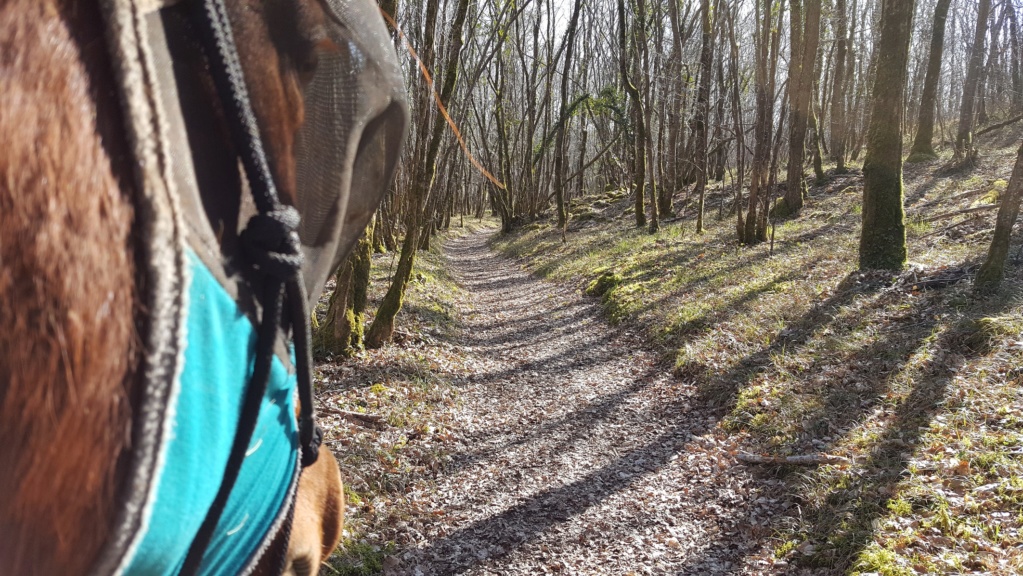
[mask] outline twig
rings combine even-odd
[[[316,409],[319,412],[336,416],[358,423],[370,425],[372,427],[381,427],[385,424],[383,416],[336,409],[321,406]]]
[[[932,222],[945,219],[959,215],[995,209],[999,208],[999,204],[990,204],[945,213],[919,221],[922,222]]]
[[[949,231],[960,226],[970,223],[975,222],[982,219],[982,215],[977,215],[967,219],[948,226],[933,232],[923,235],[919,237],[921,239],[944,233]]]
[[[776,456],[753,454],[746,452],[739,452],[735,457],[742,462],[757,464],[784,465],[808,465],[831,464],[850,464],[851,460],[847,458],[825,454],[814,454],[787,456]]]

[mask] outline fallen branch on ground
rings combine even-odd
[[[919,222],[933,222],[953,217],[959,215],[995,209],[999,208],[999,204],[992,204],[988,205],[984,205],[940,214],[936,216],[921,220]]]
[[[940,203],[950,202],[969,196],[981,193],[982,192],[987,192],[991,190],[991,185],[958,193],[946,198],[940,198],[915,206],[914,209],[917,210]]]
[[[748,463],[778,465],[809,465],[832,464],[850,464],[851,460],[847,458],[825,454],[816,454],[785,456],[777,456],[753,454],[745,452],[740,452],[735,456],[738,460]]]
[[[941,234],[949,231],[960,226],[970,223],[976,222],[982,219],[982,215],[977,215],[967,219],[948,226],[933,232],[923,235],[919,237],[921,239]]]
[[[1000,123],[988,126],[982,129],[975,132],[974,137],[978,137],[982,135],[992,131],[1009,125],[1019,121],[1023,119],[1023,115],[1019,115],[1014,117]]]
[[[357,423],[370,425],[372,427],[382,427],[385,423],[383,416],[336,409],[321,406],[317,408],[317,412],[337,416]]]

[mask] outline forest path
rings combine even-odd
[[[449,270],[464,288],[459,313],[463,327],[455,343],[477,368],[460,384],[462,401],[453,415],[459,424],[452,463],[439,477],[436,489],[429,497],[442,520],[428,525],[418,547],[404,550],[385,573],[418,574],[691,574],[762,573],[785,569],[769,561],[768,533],[758,530],[770,512],[770,499],[761,498],[748,471],[735,463],[711,413],[701,406],[692,385],[677,380],[633,334],[604,322],[596,305],[573,289],[533,278],[515,263],[492,252],[486,244],[491,229],[450,240],[444,248]]]

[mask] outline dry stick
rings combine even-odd
[[[320,406],[317,410],[318,412],[337,416],[361,424],[368,424],[372,427],[380,427],[385,423],[383,416],[372,414],[368,414],[343,410],[335,409],[328,407]]]
[[[913,208],[916,210],[944,202],[949,202],[991,190],[990,186],[983,187],[958,193],[946,198],[939,198],[919,205]]]
[[[976,222],[983,219],[983,215],[978,215],[948,226],[936,231],[920,236],[919,239],[926,238],[937,235],[942,234],[960,226],[970,223]]]
[[[959,215],[995,209],[999,208],[999,204],[990,204],[945,213],[929,218],[921,220],[919,221],[926,223],[945,219]]]
[[[825,454],[817,454],[786,456],[776,456],[753,454],[745,452],[739,452],[735,457],[742,462],[757,464],[784,465],[809,465],[832,464],[852,464],[851,460],[847,458]]]

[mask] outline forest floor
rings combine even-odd
[[[716,222],[712,211],[729,198],[711,194],[707,232],[693,235],[690,217],[663,222],[657,234],[634,229],[630,198],[614,190],[576,201],[566,244],[551,222],[537,222],[512,235],[493,235],[484,223],[451,230],[443,249],[421,254],[394,344],[344,360],[321,362],[318,375],[321,416],[329,444],[341,459],[349,500],[345,545],[324,574],[1018,574],[1023,570],[1023,260],[1014,246],[1002,288],[993,296],[974,296],[969,284],[989,242],[998,197],[1010,175],[1018,135],[990,141],[977,168],[945,172],[944,159],[905,167],[910,266],[903,273],[856,272],[862,174],[855,170],[812,187],[807,205],[797,217],[776,222],[773,244],[738,246],[731,217]],[[393,254],[374,257],[375,299],[385,287]]]
[[[608,326],[597,303],[576,292],[537,279],[486,246],[493,229],[484,228],[446,241],[444,263],[428,254],[423,267],[452,276],[429,280],[432,290],[415,293],[409,315],[430,323],[418,298],[447,294],[447,330],[419,324],[419,342],[405,341],[345,363],[325,365],[319,397],[330,444],[340,453],[352,503],[346,550],[327,573],[444,574],[706,574],[757,571],[779,563],[765,542],[767,519],[776,512],[774,500],[762,498],[749,473],[732,465],[727,434],[714,428],[716,418],[697,401],[695,387],[680,380],[632,332]],[[376,423],[336,417],[340,408],[383,417]],[[418,379],[410,365],[422,362]],[[454,280],[459,288],[436,286]]]

